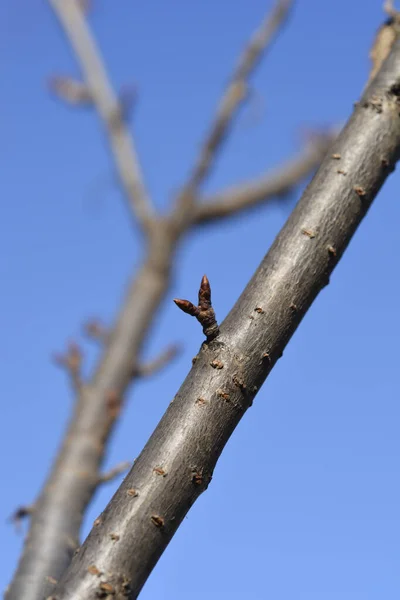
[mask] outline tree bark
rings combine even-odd
[[[356,107],[352,116],[253,277],[220,328],[219,337],[203,345],[191,370],[156,429],[126,478],[98,520],[57,587],[54,596],[57,600],[93,600],[99,597],[111,597],[115,599],[136,598],[149,575],[191,506],[208,485],[217,461],[225,445],[310,306],[322,288],[328,284],[330,275],[372,202],[400,155],[400,41],[396,40],[390,55]]]

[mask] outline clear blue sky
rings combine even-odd
[[[142,592],[142,599],[262,600],[395,600],[400,591],[400,499],[399,268],[400,178],[395,172],[370,211],[330,281],[317,300],[225,450],[209,488],[192,509]],[[0,3],[1,132],[0,313],[0,354],[2,401],[0,535],[3,545],[0,585],[3,589],[11,577],[23,540],[5,520],[18,505],[33,501],[46,475],[70,413],[72,398],[63,375],[48,358],[71,338],[80,338],[80,323],[93,314],[111,321],[132,268],[140,262],[141,246],[129,221],[96,115],[71,109],[49,97],[45,79],[53,73],[80,74],[46,1],[5,0]],[[135,82],[140,94],[133,121],[147,181],[157,205],[165,208],[191,164],[223,84],[242,45],[271,2],[240,0],[144,2],[94,0],[93,24],[115,86]],[[210,191],[261,173],[300,148],[300,127],[319,126],[346,120],[367,78],[369,45],[382,18],[381,1],[364,2],[299,0],[292,21],[255,76],[253,100],[240,116],[226,150],[207,187]],[[253,214],[195,234],[181,247],[173,286],[145,352],[150,357],[170,342],[183,342],[184,353],[166,372],[135,386],[109,450],[107,465],[136,457],[186,374],[202,338],[200,328],[172,305],[173,296],[195,298],[200,278],[206,272],[212,282],[215,307],[220,320],[226,315],[288,215],[290,204],[270,206]],[[85,535],[118,483],[107,485],[98,493],[85,521]],[[87,344],[87,373],[97,352]]]

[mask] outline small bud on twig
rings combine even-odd
[[[54,354],[53,359],[57,365],[64,368],[68,373],[75,389],[79,391],[82,381],[81,375],[82,359],[83,355],[80,346],[74,342],[70,342],[66,354]]]
[[[107,341],[109,334],[105,326],[102,325],[97,319],[92,319],[84,324],[84,332],[86,336],[90,338],[99,342],[105,343]]]
[[[203,333],[206,335],[207,341],[210,341],[219,335],[219,330],[211,300],[211,289],[209,281],[206,275],[204,275],[200,285],[198,300],[198,306],[193,305],[190,301],[181,299],[174,299],[175,304],[184,312],[193,316],[200,322],[203,328]]]

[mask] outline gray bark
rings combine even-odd
[[[213,341],[203,344],[191,370],[127,477],[102,514],[57,587],[54,596],[58,600],[93,600],[99,597],[136,598],[149,575],[189,509],[210,482],[215,465],[226,443],[315,298],[328,281],[330,275],[383,183],[399,158],[400,148],[400,41],[396,41],[392,52],[375,79],[368,87],[361,101],[263,261],[220,328],[220,335]]]

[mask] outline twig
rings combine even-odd
[[[245,47],[232,74],[230,81],[222,96],[213,121],[188,180],[177,200],[177,209],[175,213],[175,219],[184,221],[188,218],[188,214],[193,210],[193,204],[199,188],[206,178],[215,162],[218,153],[227,135],[239,108],[246,98],[249,79],[262,57],[271,45],[275,36],[282,28],[294,3],[294,0],[277,0],[276,4],[271,13],[266,16],[260,26],[253,35]]]
[[[151,225],[153,213],[149,196],[145,188],[137,154],[132,138],[126,127],[121,113],[119,100],[114,93],[103,65],[99,50],[86,24],[84,14],[78,0],[48,0],[59,20],[71,44],[82,69],[88,89],[98,112],[104,124],[109,138],[116,167],[129,202],[133,214],[147,231]]]
[[[259,179],[252,180],[226,189],[208,198],[195,206],[193,220],[195,224],[206,224],[213,223],[222,218],[233,216],[241,212],[258,206],[287,193],[313,172],[319,165],[323,156],[330,146],[336,136],[327,134],[321,134],[314,139],[309,144],[299,155],[276,168]]]
[[[180,351],[180,346],[175,344],[168,347],[162,352],[154,359],[146,363],[139,364],[138,366],[133,369],[133,378],[141,378],[148,377],[158,372],[168,365],[176,358]]]
[[[98,481],[99,484],[109,482],[128,470],[131,466],[131,462],[126,461],[120,463],[108,471],[99,476]]]
[[[70,342],[67,349],[67,353],[63,354],[56,353],[53,357],[56,364],[66,370],[71,381],[72,387],[75,392],[78,394],[82,386],[82,377],[81,372],[83,355],[80,346],[74,342]]]
[[[209,344],[203,344],[192,369],[132,468],[62,578],[55,592],[58,600],[94,598],[100,582],[87,571],[93,563],[104,575],[101,581],[114,589],[116,597],[136,598],[153,568],[192,505],[209,484],[217,461],[225,445],[317,295],[328,282],[329,277],[381,187],[400,156],[400,121],[398,115],[400,95],[400,42],[398,38],[389,57],[363,97],[296,207],[244,291],[221,326],[218,338]],[[110,547],[107,532],[122,531],[118,544]],[[337,172],[337,161],[346,169],[346,178]],[[162,465],[162,478],[154,469]],[[133,489],[138,492],[134,497],[128,493]],[[381,110],[375,110],[378,98]]]
[[[109,338],[109,332],[105,326],[101,324],[101,322],[95,319],[91,319],[84,324],[84,332],[87,337],[103,344],[107,342]]]
[[[203,328],[203,332],[209,342],[219,335],[219,330],[211,300],[211,289],[208,278],[204,274],[200,286],[198,300],[198,306],[193,305],[189,300],[174,299],[175,304],[184,312],[195,317],[199,321]]]

